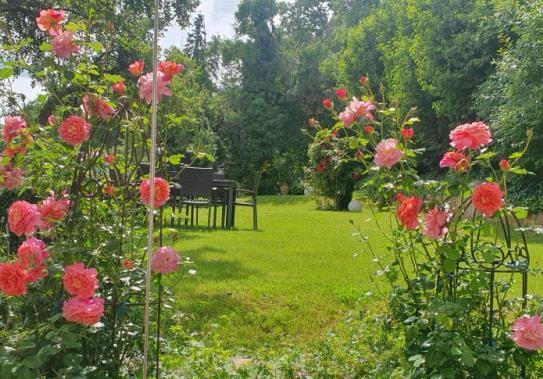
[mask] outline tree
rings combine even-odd
[[[186,53],[194,60],[200,65],[205,64],[206,38],[206,33],[204,16],[202,14],[198,14],[195,19],[194,24],[193,30],[189,32],[185,48]]]

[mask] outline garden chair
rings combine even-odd
[[[253,229],[257,230],[258,226],[257,221],[257,199],[258,189],[262,173],[262,170],[258,170],[255,176],[252,190],[239,188],[235,189],[235,206],[251,207],[253,210]],[[240,197],[249,199],[246,201],[241,201],[237,199]]]

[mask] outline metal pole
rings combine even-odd
[[[150,170],[149,174],[150,186],[150,200],[148,212],[147,259],[145,294],[144,325],[144,353],[142,375],[143,379],[147,379],[148,371],[149,345],[150,313],[151,281],[151,259],[153,252],[154,213],[155,177],[156,153],[157,123],[157,81],[158,51],[158,31],[159,9],[159,0],[155,0],[154,5],[154,21],[153,44],[153,77],[152,96],[151,119],[151,136],[150,159]]]

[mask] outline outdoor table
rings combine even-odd
[[[218,188],[222,188],[227,191],[226,208],[227,206],[226,224],[226,228],[229,229],[234,227],[235,219],[235,209],[236,193],[235,188],[236,190],[236,184],[234,181],[226,179],[213,179],[212,183],[214,187]]]

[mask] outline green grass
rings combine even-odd
[[[371,214],[366,210],[359,214],[315,210],[313,201],[303,197],[263,197],[259,198],[259,231],[251,230],[251,212],[249,208],[239,210],[237,216],[237,230],[181,229],[176,248],[195,262],[196,276],[183,278],[182,283],[174,289],[177,300],[176,310],[184,314],[182,324],[188,331],[213,332],[227,348],[239,349],[272,348],[294,345],[302,347],[324,336],[366,292],[387,291],[386,283],[376,281],[372,274],[378,269],[364,245],[351,235],[355,230],[348,220],[353,219],[370,238],[378,254],[385,255],[386,241],[371,219]],[[542,244],[531,243],[531,253],[537,267],[541,267]],[[530,291],[542,294],[543,287],[535,277],[531,280]],[[387,224],[388,216],[379,214],[380,222]]]

